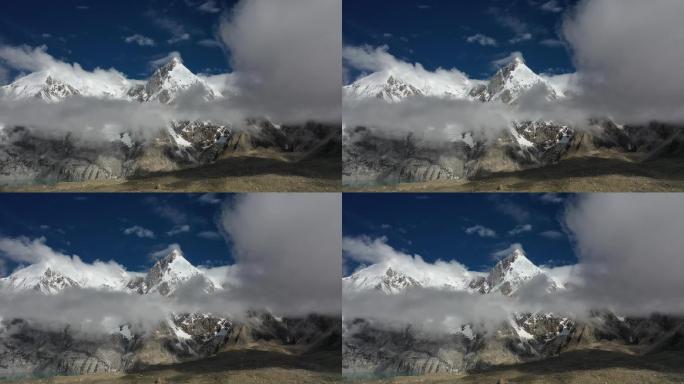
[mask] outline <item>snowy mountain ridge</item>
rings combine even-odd
[[[79,76],[70,71],[56,68],[31,73],[16,80],[8,85],[0,87],[0,96],[15,100],[31,98],[36,98],[49,102],[58,102],[70,96],[79,96],[145,102],[158,102],[167,104],[172,103],[179,94],[195,86],[201,87],[205,100],[211,100],[223,97],[221,92],[213,87],[204,79],[190,71],[179,58],[173,57],[166,63],[156,70],[148,80],[128,80],[121,74],[102,71],[97,72],[98,76]]]
[[[506,295],[512,295],[519,288],[534,278],[543,275],[547,277],[552,283],[551,289],[557,288],[551,277],[547,276],[543,270],[530,261],[522,250],[516,249],[502,259],[487,273],[475,272],[454,268],[450,270],[440,269],[418,269],[407,264],[384,262],[374,264],[358,270],[351,275],[343,278],[343,286],[345,291],[349,293],[377,290],[387,294],[396,294],[412,287],[418,287],[440,289],[455,291],[487,294],[497,292]]]
[[[86,268],[80,266],[85,265],[79,260],[69,263],[47,260],[18,269],[8,276],[0,280],[0,285],[15,291],[33,290],[46,294],[56,294],[67,288],[78,288],[104,290],[143,294],[158,294],[164,296],[172,295],[176,289],[194,278],[200,278],[205,287],[205,291],[209,292],[221,288],[216,286],[204,273],[190,263],[178,249],[173,249],[165,256],[157,261],[147,273],[129,272],[118,266],[112,268],[112,264],[96,263]]]
[[[459,76],[450,72],[449,76],[423,75],[417,71],[399,70],[385,70],[369,74],[358,79],[352,83],[343,87],[345,96],[353,100],[361,100],[371,98],[376,98],[389,102],[398,102],[412,96],[427,96],[451,99],[470,100],[477,100],[485,102],[500,101],[507,104],[514,103],[520,96],[537,87],[542,87],[548,100],[553,100],[563,97],[565,92],[561,82],[553,81],[537,74],[529,68],[521,57],[515,57],[507,64],[501,68],[488,80],[472,80],[463,75]]]

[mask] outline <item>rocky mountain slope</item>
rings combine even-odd
[[[548,313],[516,313],[498,326],[494,332],[481,330],[473,324],[462,324],[459,329],[448,332],[428,330],[416,325],[390,326],[373,319],[345,318],[343,324],[343,371],[346,376],[359,378],[392,375],[417,375],[437,373],[461,373],[485,369],[495,366],[544,359],[569,351],[608,342],[642,346],[647,349],[663,351],[659,346],[666,345],[670,348],[681,348],[676,339],[682,335],[684,320],[655,315],[649,318],[623,318],[607,311],[597,311],[590,319],[581,321]],[[346,298],[352,298],[355,293],[365,290],[376,290],[393,295],[401,294],[404,290],[429,287],[473,294],[514,296],[518,290],[534,281],[538,290],[542,285],[537,285],[542,278],[546,283],[546,291],[564,289],[564,282],[556,280],[531,262],[522,251],[516,250],[498,262],[488,273],[477,276],[462,275],[453,277],[459,284],[444,284],[444,279],[421,280],[421,273],[407,269],[399,271],[392,267],[371,265],[343,279]]]
[[[300,352],[331,351],[340,348],[341,333],[339,319],[327,316],[311,315],[299,318],[279,318],[267,312],[255,311],[235,319],[204,313],[182,313],[172,314],[151,331],[145,331],[130,324],[113,325],[107,333],[80,332],[78,326],[59,326],[42,324],[33,320],[4,318],[0,308],[0,378],[55,374],[74,375],[109,372],[126,372],[150,366],[206,358],[222,351],[237,348],[272,348],[278,346]],[[38,263],[17,270],[9,276],[0,280],[1,289],[18,290],[34,290],[48,296],[72,288],[85,288],[123,292],[133,295],[171,295],[184,284],[202,282],[207,293],[224,288],[215,284],[201,271],[194,266],[177,250],[172,250],[169,254],[158,260],[147,273],[136,273],[113,271],[109,268],[93,272],[92,267],[85,270],[61,263]]]
[[[245,145],[252,151],[271,151],[275,153],[297,152],[300,157],[316,157],[317,153],[308,150],[321,145],[342,145],[339,127],[310,123],[282,129],[280,125],[263,118],[253,118],[238,126],[227,122],[205,120],[185,121],[172,121],[166,126],[160,126],[158,131],[150,133],[151,139],[140,139],[128,132],[115,136],[103,132],[101,140],[85,142],[75,135],[67,134],[57,139],[34,135],[30,127],[0,125],[0,184],[11,185],[65,181],[82,181],[127,178],[154,172],[169,171],[212,163],[222,156],[245,153]],[[8,85],[0,87],[0,100],[38,99],[48,103],[57,104],[71,97],[83,97],[123,101],[131,103],[150,103],[175,104],[179,95],[186,94],[201,98],[201,102],[223,99],[227,102],[238,90],[228,89],[225,96],[201,76],[194,75],[178,58],[173,58],[154,72],[150,78],[143,81],[131,80],[104,71],[95,81],[91,78],[79,78],[69,71],[48,70],[29,74]]]
[[[497,172],[507,172],[533,168],[555,163],[569,157],[606,149],[628,152],[639,151],[645,157],[661,156],[653,148],[662,146],[681,135],[681,127],[669,127],[666,135],[652,135],[646,126],[626,128],[606,119],[588,121],[582,126],[573,127],[550,121],[511,121],[496,138],[474,136],[470,131],[444,141],[427,140],[418,132],[399,138],[376,132],[374,127],[346,126],[343,135],[343,182],[350,186],[362,186],[367,184],[469,179]],[[343,89],[348,104],[371,98],[381,99],[389,103],[396,103],[411,97],[429,96],[486,103],[516,104],[523,97],[533,94],[551,101],[564,99],[571,91],[569,87],[533,72],[521,58],[516,58],[500,69],[487,81],[458,80],[443,79],[439,86],[423,83],[416,73],[389,75],[385,72],[377,72],[361,78]]]

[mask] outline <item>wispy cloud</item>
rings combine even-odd
[[[222,237],[219,232],[213,231],[202,231],[197,233],[197,236],[205,239],[214,240],[218,240],[222,238]]]
[[[532,225],[530,224],[521,224],[523,225],[518,225],[509,231],[508,230],[508,234],[512,236],[519,235],[519,234],[532,231]]]
[[[124,40],[127,43],[134,43],[140,46],[155,46],[155,41],[151,38],[144,36],[140,34],[136,34],[125,37]]]
[[[175,226],[170,230],[167,233],[168,236],[174,236],[181,233],[185,233],[190,231],[190,226],[186,224],[182,225]]]
[[[484,226],[480,225],[475,225],[465,229],[465,233],[468,234],[476,234],[481,237],[496,237],[497,235],[495,231],[494,230]]]
[[[476,43],[483,46],[495,46],[497,45],[497,41],[493,38],[480,33],[478,33],[467,37],[466,40],[469,43]]]
[[[215,0],[209,0],[207,1],[202,3],[197,9],[202,12],[209,13],[218,13],[222,10],[221,9],[217,4]]]
[[[123,233],[127,235],[134,235],[140,238],[155,238],[155,235],[153,231],[138,225],[134,225],[123,230]]]
[[[517,250],[525,252],[524,251],[522,245],[519,243],[514,243],[509,246],[503,249],[498,250],[492,253],[491,256],[494,260],[498,260],[503,258],[509,255],[515,251]]]
[[[562,232],[554,230],[547,230],[539,233],[540,236],[555,240],[560,239],[561,239],[565,236]]]
[[[554,13],[558,13],[563,11],[563,7],[559,4],[557,0],[551,0],[542,4],[540,8],[541,10]]]

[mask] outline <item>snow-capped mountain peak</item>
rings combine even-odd
[[[126,287],[139,293],[157,293],[164,296],[171,295],[179,286],[193,278],[198,277],[204,279],[207,290],[216,289],[209,279],[205,277],[201,271],[194,266],[185,258],[180,250],[176,248],[170,251],[168,255],[157,261],[144,278],[132,279]]]
[[[417,96],[426,96],[452,98],[461,98],[466,97],[472,85],[468,79],[458,74],[444,71],[438,76],[421,74],[413,71],[393,69],[376,72],[360,78],[351,84],[344,87],[345,94],[353,99],[360,99],[377,98],[389,102],[398,102],[408,97]]]
[[[547,80],[538,75],[527,66],[523,58],[518,56],[514,58],[507,64],[498,70],[486,85],[482,85],[473,89],[469,95],[482,101],[500,101],[508,104],[513,103],[524,93],[535,87],[543,87],[545,91],[547,99],[552,100],[560,96],[554,87],[549,84]]]
[[[357,292],[371,290],[379,290],[388,294],[397,294],[408,288],[419,287],[459,291],[468,289],[468,284],[477,274],[463,270],[459,265],[450,266],[446,265],[438,267],[431,266],[421,260],[414,263],[396,260],[392,260],[371,265],[361,269],[347,277],[343,278],[343,283],[346,291]]]
[[[492,269],[487,277],[474,280],[469,286],[483,293],[499,292],[505,295],[509,295],[515,292],[522,284],[543,273],[543,271],[528,259],[525,254],[521,249],[515,249],[510,254],[499,261]]]
[[[206,100],[214,99],[221,96],[214,89],[188,69],[178,57],[173,57],[165,64],[156,70],[152,76],[145,84],[131,89],[128,93],[128,95],[139,101],[157,101],[163,103],[170,103],[174,101],[180,91],[184,91],[194,86],[198,86],[202,88]]]
[[[68,260],[47,260],[18,269],[6,278],[1,279],[4,285],[13,290],[36,290],[48,294],[55,294],[66,288],[82,288],[112,290],[121,290],[125,282],[130,279],[130,274],[115,266],[102,264],[92,267],[85,267],[79,258]]]
[[[131,82],[126,79],[118,73],[100,71],[96,76],[82,76],[64,69],[53,68],[31,73],[18,79],[11,84],[1,87],[0,94],[11,99],[38,98],[48,102],[57,102],[67,97],[78,95],[89,97],[108,98],[121,98],[131,86]]]

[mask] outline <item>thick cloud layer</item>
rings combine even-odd
[[[684,80],[680,63],[684,62],[684,26],[681,21],[681,16],[684,12],[684,2],[669,0],[642,1],[638,0],[583,0],[562,26],[564,34],[571,46],[574,60],[577,67],[582,94],[587,106],[592,105],[619,119],[636,122],[654,119],[679,122],[684,120],[680,101],[684,99]]]
[[[624,313],[646,313],[654,311],[684,314],[684,304],[681,299],[681,294],[684,290],[682,275],[684,268],[684,237],[681,232],[684,227],[684,198],[679,194],[590,194],[582,197],[566,209],[565,222],[575,238],[580,264],[584,267],[581,275],[585,282],[584,293],[602,305],[611,306]]]
[[[237,203],[223,212],[222,221],[225,230],[232,240],[242,282],[236,292],[247,302],[254,302],[283,311],[308,311],[339,312],[341,285],[341,262],[340,258],[341,240],[341,194],[286,194],[276,193],[272,194],[248,194],[240,196]]]
[[[431,279],[437,277],[457,277],[468,279],[472,277],[465,266],[459,263],[455,260],[446,261],[440,260],[430,263],[425,261],[420,255],[411,255],[397,250],[388,245],[385,238],[373,239],[364,237],[360,238],[344,238],[342,242],[342,250],[347,258],[362,264],[362,265],[369,264],[379,265],[383,271],[390,267],[399,270],[409,270],[414,271],[417,276],[421,276]]]
[[[521,116],[513,109],[501,103],[494,103],[488,104],[466,100],[451,100],[433,97],[414,97],[395,103],[389,103],[375,98],[349,102],[345,101],[344,108],[344,127],[365,126],[378,135],[391,138],[402,138],[411,133],[424,140],[437,143],[462,138],[462,134],[471,133],[475,138],[484,140],[496,138],[501,132],[509,127],[512,121]]]
[[[403,78],[420,79],[421,82],[428,83],[455,83],[459,84],[468,82],[467,76],[463,73],[455,69],[450,70],[439,68],[434,71],[428,71],[419,63],[409,63],[396,58],[388,52],[389,47],[383,46],[374,48],[367,46],[362,47],[346,46],[342,48],[342,55],[345,65],[359,70],[376,72],[383,71],[396,74]]]
[[[341,196],[337,194],[250,194],[241,196],[223,208],[220,228],[231,240],[236,264],[214,268],[200,268],[212,282],[225,288],[211,293],[205,291],[205,282],[199,277],[180,286],[170,298],[153,294],[141,295],[105,289],[67,289],[56,294],[46,295],[36,291],[17,291],[6,286],[0,280],[0,318],[25,318],[52,325],[68,324],[86,331],[110,331],[121,323],[132,323],[149,329],[172,313],[201,312],[227,316],[233,319],[241,319],[251,310],[268,310],[279,316],[301,316],[311,313],[339,315],[341,310],[341,263],[340,259],[341,239]],[[79,276],[79,283],[86,287],[113,286],[140,274],[129,271],[114,261],[86,263],[77,256],[70,256],[49,247],[43,239],[0,238],[0,260],[11,260],[31,268],[50,267],[72,276]],[[173,243],[166,251],[179,250],[179,246]]]
[[[261,112],[277,120],[321,119],[339,123],[342,79],[341,60],[341,0],[302,0],[282,1],[260,0],[243,0],[234,8],[231,16],[223,20],[220,29],[221,37],[230,50],[232,63],[237,77],[237,85],[243,91],[236,101],[248,108]]]

